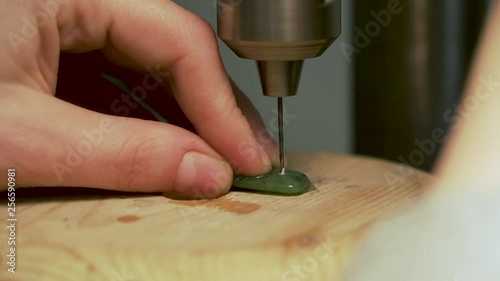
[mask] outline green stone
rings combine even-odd
[[[308,177],[304,174],[295,170],[286,169],[284,173],[280,173],[280,170],[275,168],[270,172],[266,174],[252,177],[246,176],[235,176],[233,183],[233,187],[249,190],[286,195],[298,195],[304,193],[311,187],[311,183]]]

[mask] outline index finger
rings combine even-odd
[[[259,145],[245,117],[237,105],[229,79],[224,68],[219,54],[216,36],[211,26],[204,20],[170,1],[152,0],[150,1],[83,1],[75,3],[77,12],[85,14],[76,18],[79,22],[72,24],[87,32],[80,34],[79,40],[61,39],[63,49],[77,49],[83,40],[87,46],[93,42],[105,42],[118,52],[141,65],[158,67],[171,73],[175,86],[175,96],[184,112],[196,128],[198,134],[227,159],[239,173],[252,175],[266,173],[271,167],[269,157]],[[75,36],[75,29],[65,36]]]

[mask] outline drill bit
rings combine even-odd
[[[280,168],[280,174],[284,174],[285,170],[284,163],[284,146],[283,125],[283,102],[281,97],[278,97],[278,117],[279,137],[279,148]]]

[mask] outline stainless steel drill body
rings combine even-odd
[[[296,95],[301,75],[304,60],[320,56],[341,34],[341,0],[218,0],[217,23],[217,32],[220,39],[239,57],[257,61],[264,96],[278,97],[278,112],[282,112],[282,98]],[[283,159],[283,132],[282,124],[280,124],[280,158]],[[283,160],[281,160],[281,167],[283,172]]]
[[[219,37],[237,56],[257,61],[264,95],[275,97],[281,97],[292,96],[296,94],[301,74],[303,60],[320,56],[341,33],[341,0],[218,0],[218,6],[217,28]]]

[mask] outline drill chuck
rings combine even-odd
[[[217,32],[220,39],[239,57],[257,61],[264,95],[275,97],[292,96],[296,94],[304,60],[320,56],[334,41],[341,34],[341,5],[340,0],[219,0],[217,15]]]

